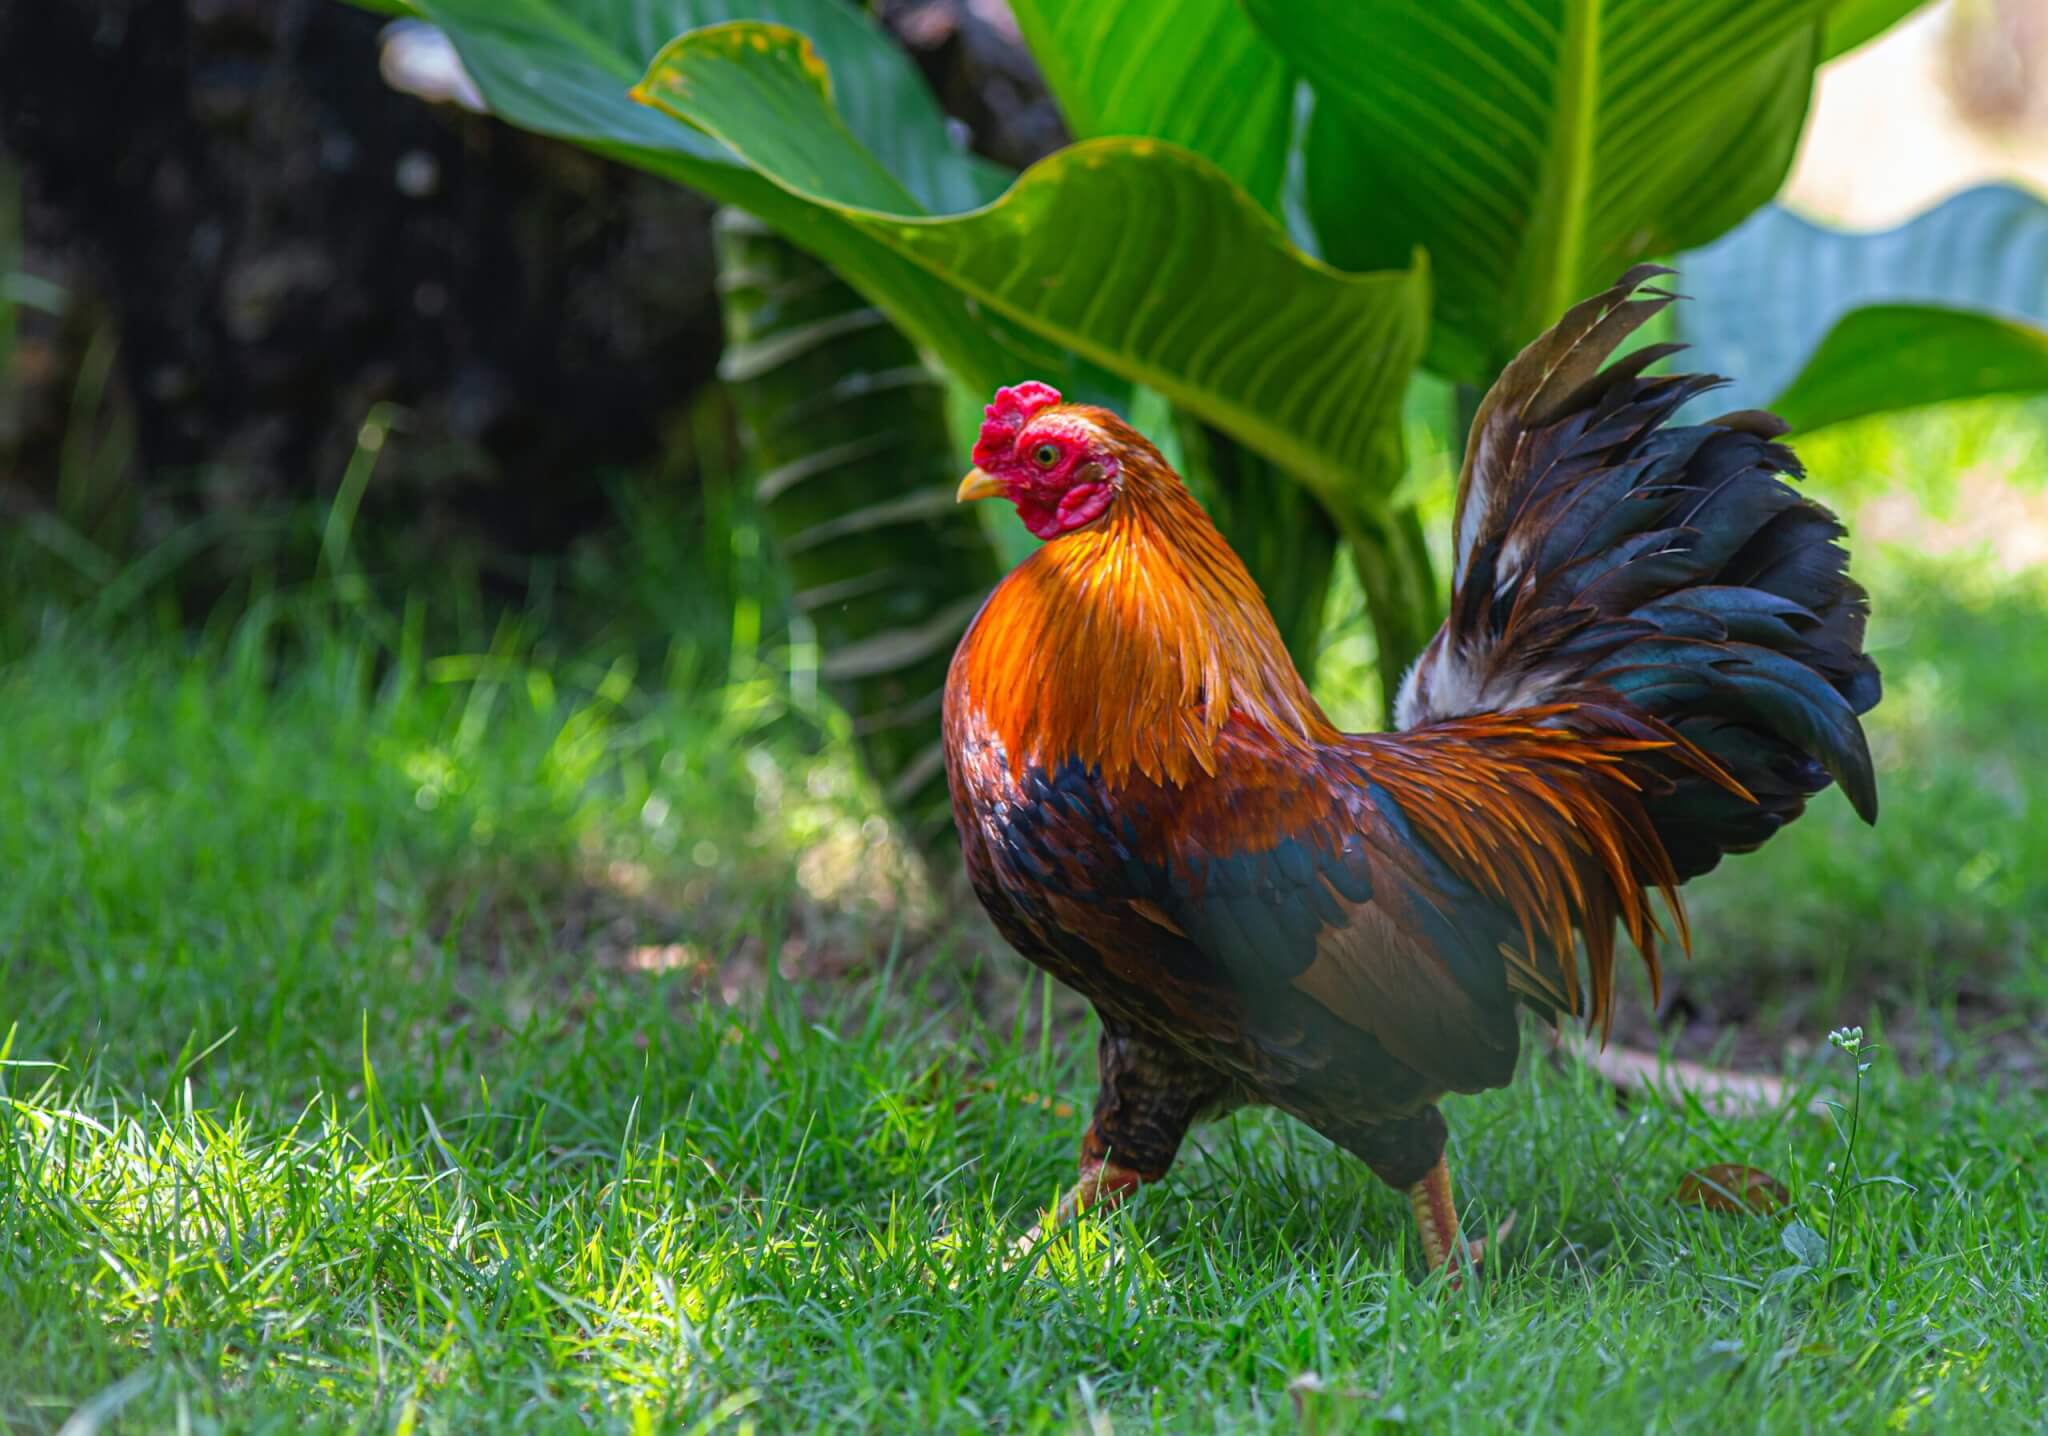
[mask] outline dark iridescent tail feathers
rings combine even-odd
[[[1868,600],[1848,573],[1840,523],[1780,476],[1802,474],[1775,415],[1746,410],[1693,426],[1664,427],[1678,406],[1722,382],[1708,375],[1644,375],[1646,367],[1683,346],[1649,345],[1607,364],[1617,345],[1675,297],[1645,283],[1670,271],[1643,265],[1568,313],[1503,371],[1475,417],[1459,491],[1452,613],[1400,688],[1395,717],[1403,729],[1474,713],[1565,702],[1583,705],[1562,722],[1610,731],[1672,731],[1714,760],[1743,792],[1675,763],[1659,762],[1647,809],[1681,880],[1711,869],[1723,853],[1751,850],[1803,810],[1806,799],[1837,780],[1860,816],[1874,822],[1877,804],[1871,761],[1858,718],[1879,700],[1879,673],[1862,648]]]

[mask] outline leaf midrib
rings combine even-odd
[[[1599,54],[1605,0],[1564,0],[1558,77],[1544,205],[1546,225],[1553,233],[1553,243],[1537,251],[1547,262],[1547,270],[1534,288],[1536,311],[1524,315],[1512,342],[1518,348],[1579,298],[1594,156],[1594,138],[1600,99]],[[1534,238],[1540,246],[1543,229],[1539,227]]]

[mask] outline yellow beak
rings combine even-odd
[[[961,503],[1002,496],[1004,489],[1003,482],[975,467],[964,477],[956,492],[956,502]]]

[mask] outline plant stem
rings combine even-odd
[[[1344,530],[1367,602],[1375,635],[1384,706],[1388,718],[1402,678],[1434,634],[1441,620],[1429,549],[1416,511],[1411,507],[1345,515]]]
[[[1469,446],[1472,426],[1476,419],[1479,407],[1486,393],[1475,385],[1458,383],[1452,391],[1452,418],[1453,431],[1451,436],[1461,474],[1464,457]]]

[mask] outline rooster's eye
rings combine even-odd
[[[1056,445],[1049,443],[1041,443],[1033,450],[1033,460],[1041,468],[1052,468],[1058,459],[1060,452]]]

